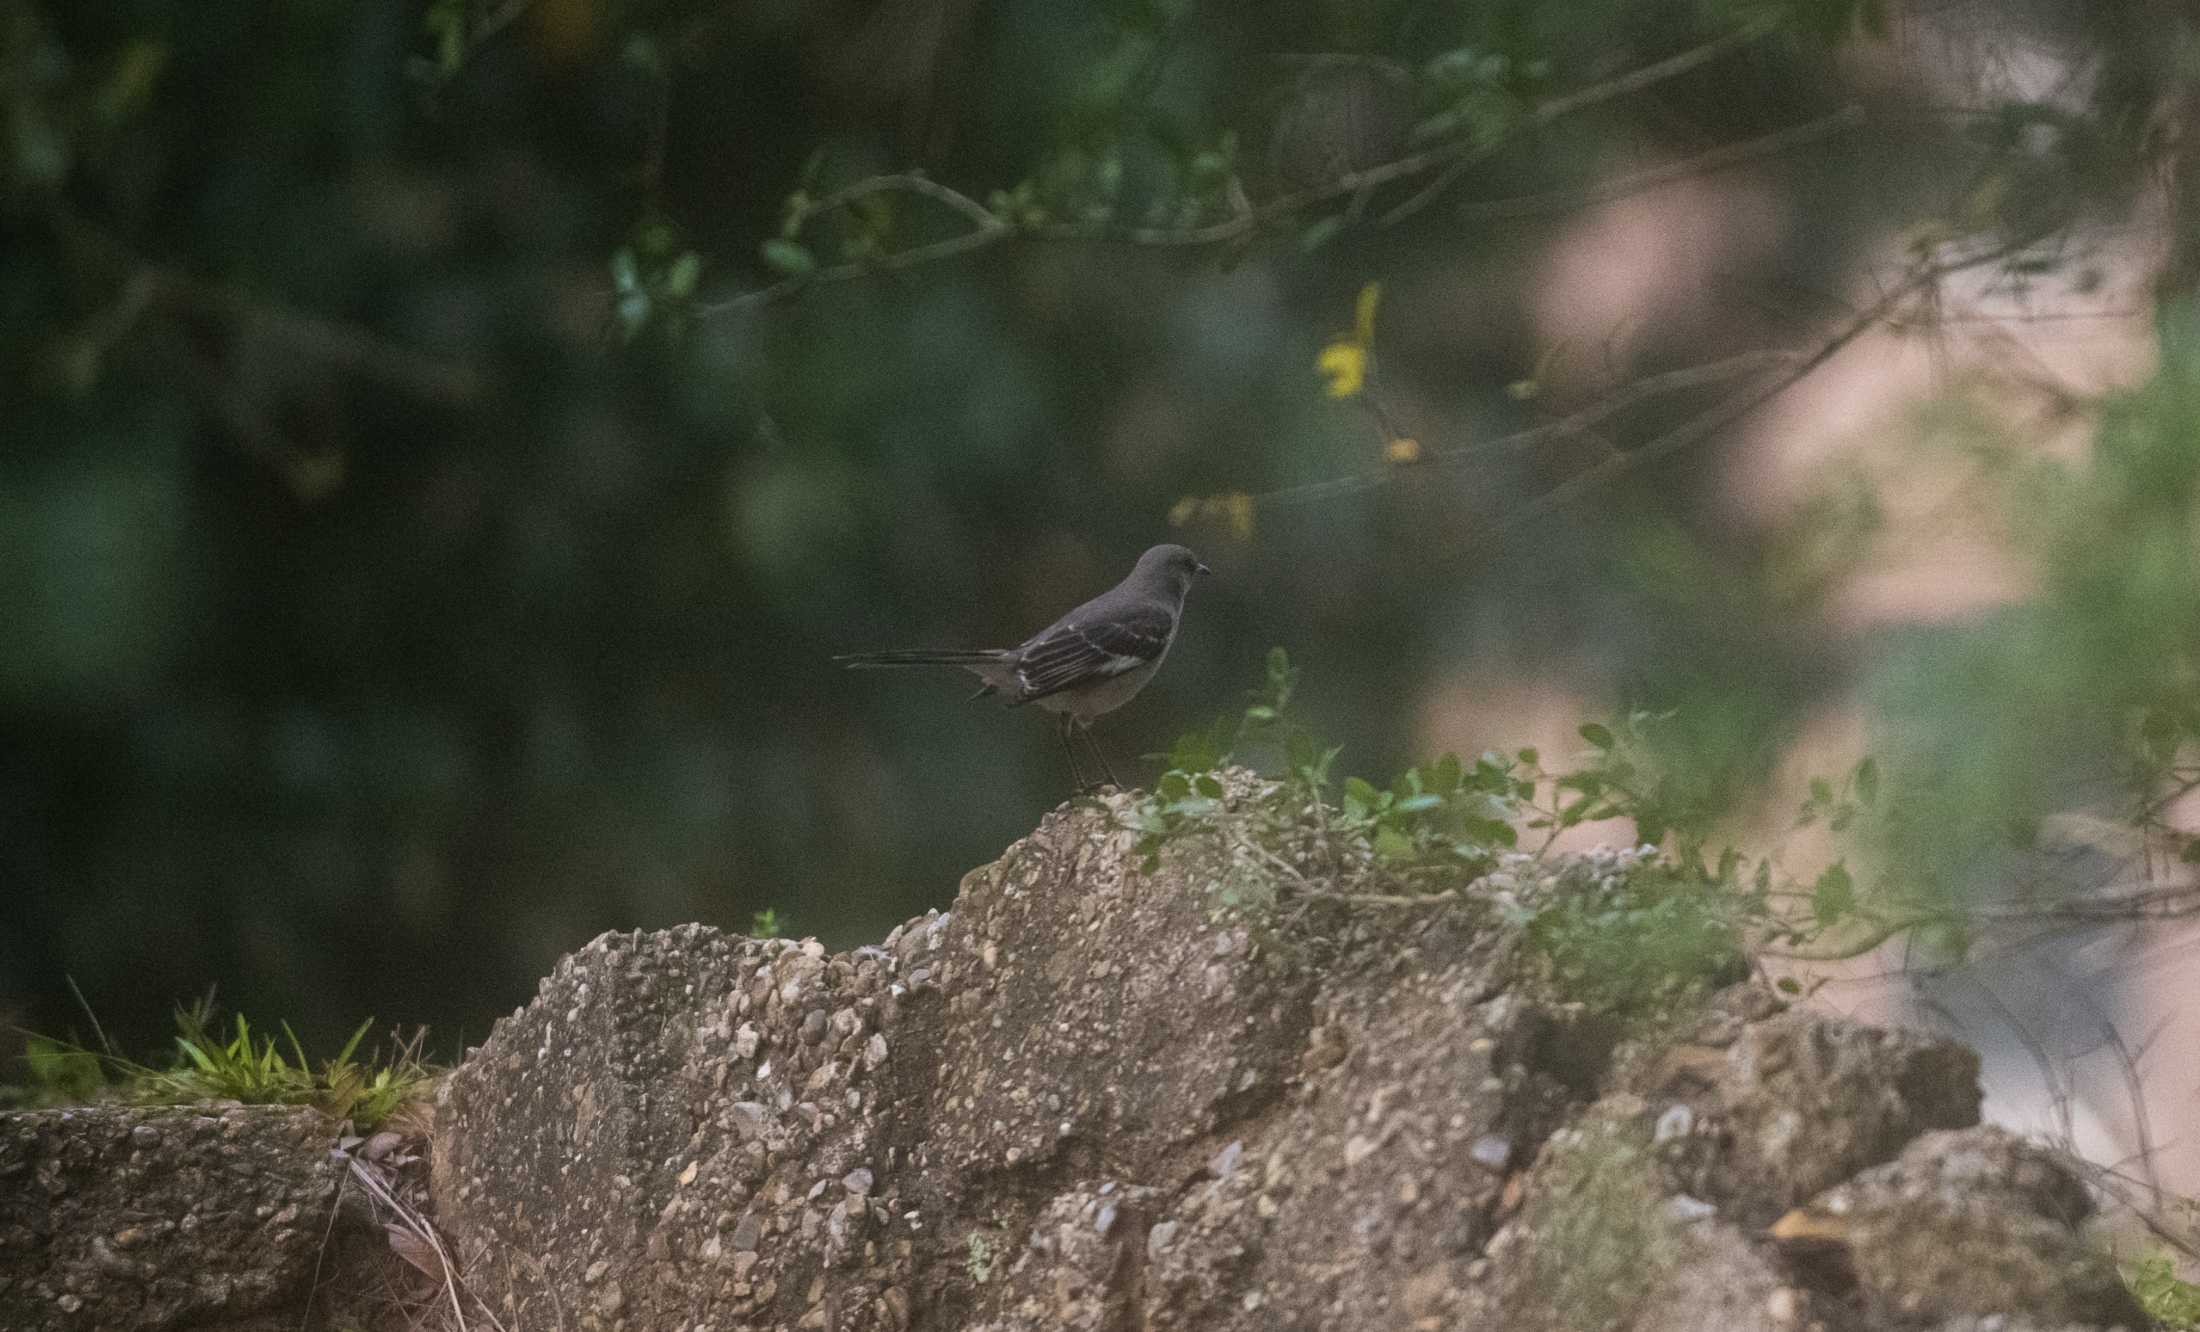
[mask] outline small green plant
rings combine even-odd
[[[32,1036],[26,1062],[32,1087],[42,1103],[110,1098],[145,1104],[185,1104],[211,1100],[232,1100],[249,1104],[309,1105],[364,1130],[379,1124],[404,1103],[424,1094],[435,1074],[421,1057],[424,1030],[364,1059],[359,1050],[374,1020],[363,1021],[335,1056],[315,1066],[286,1022],[278,1024],[283,1039],[255,1030],[241,1013],[226,1030],[217,1026],[210,997],[176,1009],[175,1059],[158,1068],[125,1059],[108,1047],[96,1051],[76,1044]]]
[[[47,1038],[29,1035],[22,1058],[24,1082],[11,1086],[0,1086],[0,1108],[38,1108],[87,1102],[97,1097],[106,1086],[106,1075],[96,1054]]]
[[[1548,883],[1532,908],[1519,908],[1531,952],[1541,959],[1557,991],[1600,1011],[1640,1017],[1683,1005],[1711,989],[1747,978],[1750,970],[1744,941],[1762,902],[1738,890],[1738,885],[1654,859],[1646,849],[1584,857]]]
[[[2122,1270],[2125,1283],[2150,1318],[2166,1332],[2193,1332],[2200,1327],[2200,1286],[2177,1277],[2175,1261],[2168,1252],[2156,1251],[2124,1265]]]
[[[1216,835],[1230,851],[1233,868],[1225,883],[1226,902],[1269,901],[1279,886],[1294,886],[1304,894],[1436,892],[1486,868],[1518,839],[1513,822],[1520,801],[1533,793],[1508,760],[1489,754],[1469,767],[1452,755],[1403,772],[1384,789],[1350,776],[1332,801],[1333,769],[1342,747],[1323,745],[1288,710],[1300,673],[1278,647],[1267,656],[1265,683],[1241,714],[1180,738],[1164,758],[1169,766],[1134,815],[1142,858],[1150,872],[1167,844],[1199,831]],[[1228,794],[1219,769],[1245,754],[1279,760],[1280,776],[1235,799]]]
[[[785,933],[785,923],[775,908],[767,908],[753,913],[749,931],[750,937],[758,939],[774,939],[783,937]]]
[[[1334,772],[1340,749],[1317,740],[1291,713],[1300,674],[1280,647],[1267,657],[1264,680],[1241,712],[1180,738],[1162,758],[1167,770],[1130,815],[1148,873],[1169,846],[1195,839],[1223,853],[1215,891],[1220,907],[1261,915],[1288,903],[1330,900],[1392,908],[1473,900],[1523,928],[1530,951],[1563,994],[1613,1013],[1638,1016],[1670,1008],[1705,990],[1747,976],[1752,949],[1822,949],[1824,956],[1846,956],[1931,919],[1902,908],[1889,882],[1861,886],[1840,860],[1804,881],[1729,846],[1711,855],[1724,780],[1686,769],[1687,746],[1670,734],[1675,714],[1638,711],[1578,728],[1587,748],[1574,767],[1552,772],[1534,748],[1467,760],[1449,754],[1407,769],[1385,784]],[[1867,758],[1838,781],[1813,782],[1797,825],[1824,822],[1840,833],[1881,809],[1878,766]],[[1549,860],[1556,839],[1583,824],[1625,819],[1636,837],[1626,850]]]

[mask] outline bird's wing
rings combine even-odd
[[[1157,661],[1167,648],[1174,620],[1164,605],[1149,604],[1099,618],[1084,618],[1074,612],[1018,648],[1016,672],[1024,687],[1015,702],[1026,702],[1077,686],[1109,679]]]

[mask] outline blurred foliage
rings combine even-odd
[[[1284,758],[1389,865],[1481,864],[1503,843],[1490,806],[1533,782],[1553,821],[1623,816],[1724,881],[1722,820],[1749,813],[1803,716],[1861,689],[1874,707],[1879,790],[1839,879],[1779,879],[1843,922],[1914,919],[1975,890],[2015,834],[2069,808],[2108,809],[2170,839],[2165,798],[2192,779],[2194,357],[2183,321],[2200,247],[2174,186],[2159,377],[2105,405],[2096,455],[2050,463],[1994,414],[1920,432],[1990,462],[1991,497],[2039,572],[2033,594],[1963,624],[1857,635],[1830,607],[1880,537],[1872,490],[1840,477],[1795,512],[1765,517],[1730,502],[1731,432],[1665,451],[1566,503],[1557,487],[1688,418],[1717,386],[1660,395],[1626,420],[1485,448],[1582,411],[1634,376],[1802,343],[1866,254],[2026,239],[1997,280],[2081,286],[2086,227],[2117,224],[2199,135],[2161,132],[2188,105],[2194,20],[2174,7],[1963,6],[1954,48],[2049,50],[2097,75],[2075,91],[1959,78],[1958,60],[1850,58],[1925,37],[1880,0],[1287,0],[753,5],[457,0],[267,7],[226,0],[0,1],[0,720],[0,1001],[35,1029],[66,1022],[70,973],[101,1010],[141,1014],[206,982],[331,1044],[361,1011],[399,1012],[468,1040],[593,932],[782,912],[844,943],[945,898],[1068,787],[1047,728],[958,707],[953,690],[828,675],[832,652],[900,644],[1012,642],[1117,576],[1172,518],[1217,569],[1158,683],[1102,737],[1137,752],[1212,710],[1278,640],[1323,684],[1294,703],[1389,785],[1333,780],[1324,748]],[[1717,292],[1667,290],[1603,346],[1559,345],[1546,328],[1553,264],[1606,183],[1689,163],[1751,197],[1757,240],[1724,248]],[[1408,767],[1468,699],[1499,681],[1546,681],[1623,718],[1561,791],[1507,733],[1478,739],[1512,759]],[[1163,805],[1205,798],[1191,762]]]
[[[2164,1251],[2156,1251],[2125,1264],[2122,1270],[2126,1283],[2145,1311],[2164,1332],[2187,1332],[2200,1327],[2200,1286],[2179,1278],[2174,1254]]]

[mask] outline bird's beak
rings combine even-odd
[[[1195,573],[1202,575],[1209,575],[1213,572],[1208,566],[1203,563],[1197,563],[1195,566]]]

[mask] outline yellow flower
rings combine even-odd
[[[1325,390],[1332,398],[1343,399],[1354,397],[1363,391],[1371,358],[1376,315],[1381,295],[1381,283],[1370,282],[1362,286],[1357,298],[1354,327],[1351,333],[1338,336],[1325,345],[1317,359],[1317,370],[1329,379]]]
[[[1325,346],[1318,357],[1317,368],[1329,380],[1325,390],[1333,398],[1344,399],[1357,396],[1364,388],[1368,355],[1364,347],[1350,340],[1340,339]]]
[[[1423,447],[1417,439],[1409,437],[1393,438],[1387,442],[1384,450],[1386,461],[1395,465],[1409,465],[1419,462],[1423,457]]]
[[[1376,314],[1382,291],[1380,282],[1370,282],[1363,285],[1356,301],[1355,339],[1364,348],[1371,347],[1374,335]]]

